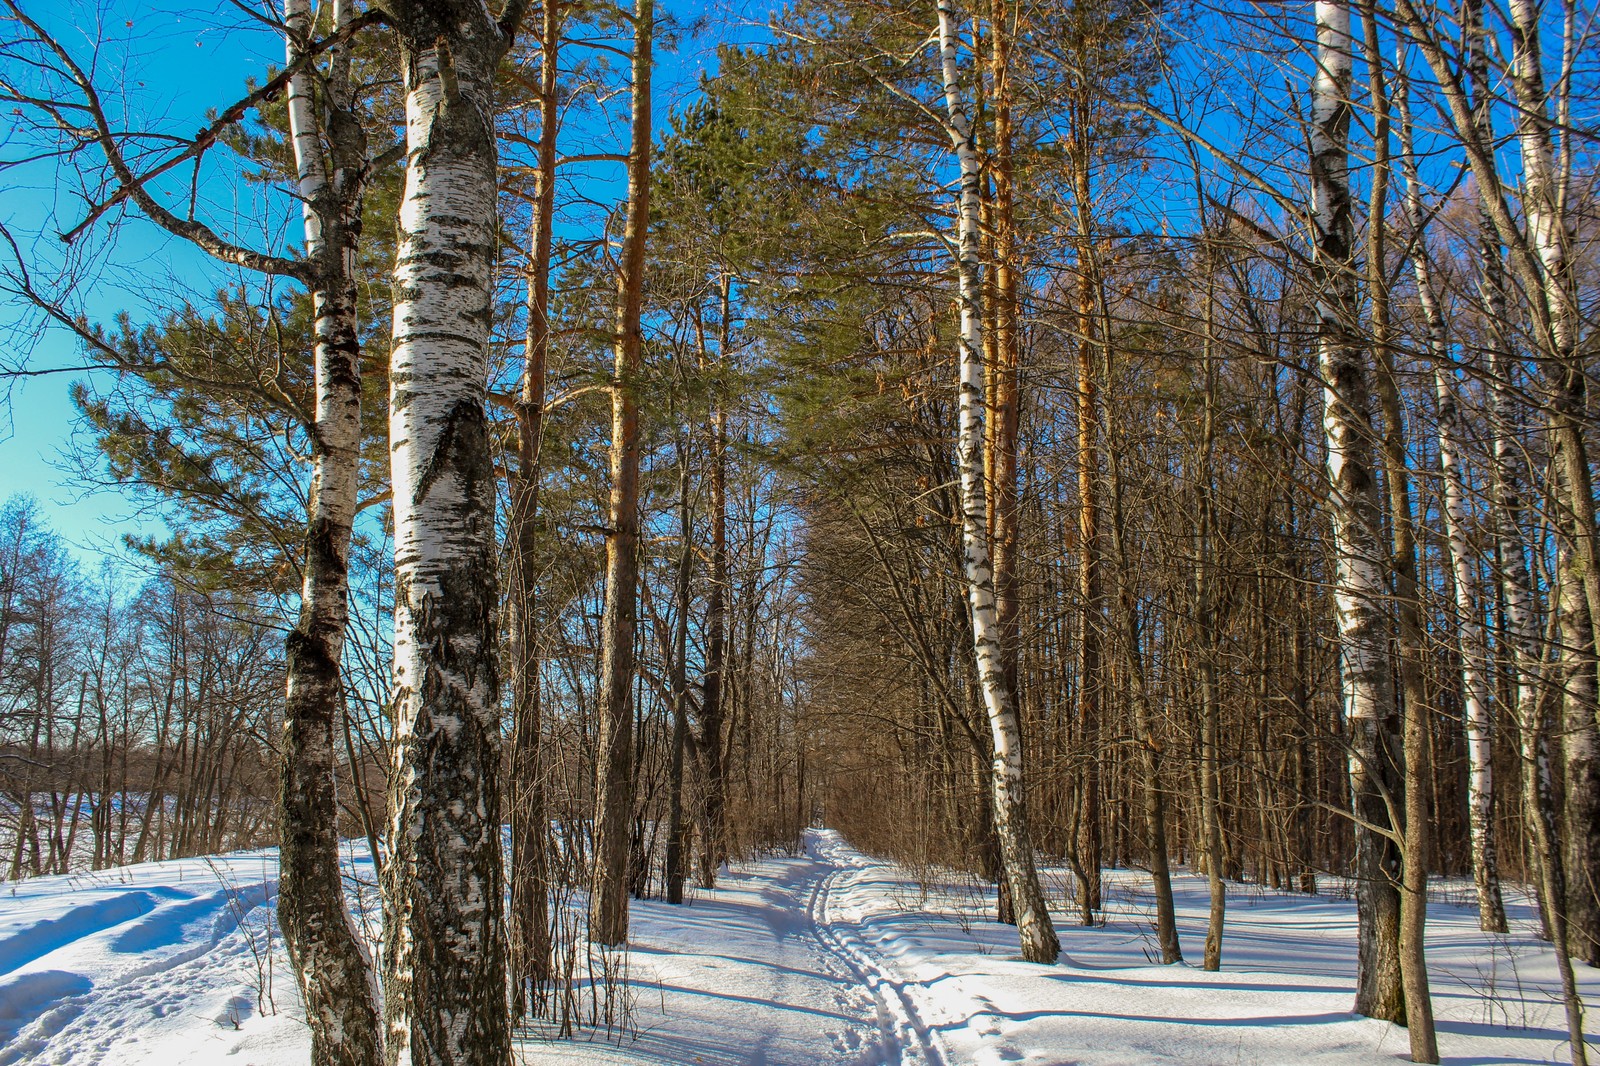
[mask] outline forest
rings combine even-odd
[[[54,527],[42,484],[0,490],[0,890],[272,848],[266,952],[281,939],[302,1024],[289,1064],[506,1064],[566,1042],[634,1039],[655,931],[772,873],[810,915],[846,986],[893,986],[865,1047],[807,1049],[776,1061],[972,1062],[827,894],[875,864],[920,889],[962,884],[989,945],[1026,974],[1070,967],[1095,928],[1136,927],[1150,974],[1260,969],[1239,900],[1347,901],[1352,946],[1339,1007],[1417,1062],[1589,1062],[1600,985],[1600,573],[1589,361],[1600,356],[1600,10],[1586,0],[1068,0],[791,0],[782,7],[615,0],[0,0],[0,376],[8,390],[68,390],[73,413],[60,484],[131,500],[150,521],[97,555]],[[1437,921],[1488,946],[1520,935],[1546,975],[1543,1058],[1455,1057]],[[49,1060],[53,1010],[4,984],[66,916],[28,926],[0,907],[1,1063]],[[1151,1050],[1095,1059],[1065,1027],[1016,1051],[1030,1062],[1210,1062]],[[203,114],[175,104],[205,41],[233,60],[206,73]],[[1266,1044],[1261,1061],[1298,1061],[1310,1045]],[[1311,930],[1286,928],[1280,974]]]

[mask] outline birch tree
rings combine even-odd
[[[1401,46],[1396,63],[1394,102],[1399,120],[1403,214],[1412,234],[1411,262],[1426,334],[1427,353],[1432,364],[1437,405],[1436,423],[1447,548],[1455,590],[1455,608],[1468,762],[1468,813],[1473,873],[1482,930],[1503,933],[1506,929],[1492,819],[1494,805],[1492,696],[1490,691],[1489,646],[1479,607],[1480,585],[1478,567],[1468,538],[1469,515],[1461,415],[1456,390],[1447,328],[1427,241],[1427,218],[1416,160],[1407,68],[1408,49]]]
[[[493,77],[525,11],[523,0],[510,0],[496,19],[481,0],[382,0],[398,37],[406,109],[406,176],[400,209],[391,366],[390,437],[395,536],[395,668],[387,862],[385,866],[385,1022],[389,1063],[504,1066],[510,1059],[500,826],[500,721],[496,613],[495,479],[485,412],[491,284],[496,242],[497,167]]]
[[[279,917],[304,1000],[315,1066],[376,1066],[382,1051],[374,973],[364,945],[345,906],[339,860],[336,785],[336,736],[344,711],[340,662],[348,617],[350,544],[356,512],[361,445],[361,385],[355,270],[363,192],[369,170],[366,139],[352,96],[349,47],[336,48],[320,87],[300,59],[313,29],[309,0],[284,0],[287,65],[298,69],[288,85],[288,120],[302,210],[306,257],[315,272],[314,420],[311,426],[312,462],[300,618],[287,640],[287,690],[282,777]],[[337,0],[332,14],[335,32],[348,28],[354,14],[351,0]]]
[[[1376,474],[1368,365],[1357,336],[1352,211],[1348,172],[1352,39],[1348,0],[1315,3],[1316,69],[1312,83],[1310,137],[1311,192],[1310,219],[1313,228],[1318,360],[1323,380],[1329,502],[1337,556],[1334,597],[1340,644],[1340,677],[1351,745],[1350,776],[1356,839],[1355,875],[1359,922],[1356,1013],[1402,1023],[1406,1016],[1398,953],[1400,899],[1396,884],[1399,867],[1389,813],[1398,791],[1394,730],[1395,704],[1386,599],[1384,535]]]
[[[959,298],[958,456],[964,577],[981,695],[990,726],[993,749],[991,776],[995,824],[1024,958],[1031,962],[1055,963],[1060,946],[1040,886],[1028,824],[1022,746],[1016,711],[1006,680],[987,539],[987,502],[985,492],[981,279],[979,247],[981,163],[960,88],[957,19],[952,0],[938,0],[940,56],[947,129],[960,174],[957,219],[956,269]]]
[[[166,374],[166,387],[265,399],[276,415],[305,429],[310,443],[312,476],[307,490],[299,619],[286,641],[287,681],[279,802],[281,891],[279,908],[285,939],[306,1007],[314,1063],[373,1066],[382,1052],[371,963],[346,909],[339,866],[336,735],[344,716],[340,666],[348,612],[348,561],[357,500],[362,439],[360,349],[356,319],[356,256],[364,191],[373,166],[351,83],[351,38],[372,19],[358,17],[350,0],[333,3],[331,33],[319,40],[308,0],[284,0],[284,72],[220,113],[201,133],[158,164],[138,172],[87,68],[11,0],[6,9],[78,99],[68,104],[4,89],[19,104],[42,110],[63,131],[80,128],[63,120],[68,112],[86,117],[90,125],[74,136],[75,149],[97,148],[113,178],[110,190],[64,238],[71,242],[120,203],[130,202],[149,220],[226,264],[306,284],[314,310],[313,403],[306,411],[289,397],[280,379],[263,389],[264,370],[229,381],[209,368]],[[258,251],[236,243],[202,220],[174,213],[154,196],[149,183],[180,164],[199,159],[240,120],[279,91],[286,93],[289,140],[302,216],[303,257]],[[132,345],[116,345],[56,304],[46,304],[47,312],[115,370],[137,375],[173,366],[173,360]],[[195,481],[173,480],[167,490],[212,499]]]

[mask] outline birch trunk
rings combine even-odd
[[[1446,323],[1437,296],[1425,235],[1426,220],[1414,153],[1414,137],[1409,101],[1409,82],[1402,45],[1394,96],[1400,122],[1401,170],[1405,187],[1402,204],[1415,246],[1411,259],[1426,331],[1428,355],[1433,364],[1437,402],[1437,435],[1443,487],[1443,512],[1447,545],[1454,582],[1468,765],[1468,808],[1470,845],[1481,929],[1492,932],[1507,931],[1493,832],[1494,783],[1492,766],[1493,730],[1487,634],[1478,609],[1480,593],[1478,568],[1469,543],[1466,477],[1463,471],[1459,409],[1453,384]]]
[[[508,606],[512,673],[511,834],[510,909],[508,915],[510,984],[513,1022],[520,1022],[530,1002],[537,1011],[551,979],[551,937],[548,912],[549,831],[541,757],[542,719],[538,650],[536,565],[541,443],[550,337],[549,312],[559,100],[557,96],[561,23],[559,2],[544,0],[541,21],[541,61],[538,99],[540,122],[531,245],[529,253],[523,373],[516,411],[518,430],[517,474],[511,485],[511,511],[508,531],[510,594]]]
[[[1518,115],[1516,134],[1522,161],[1528,234],[1538,259],[1547,317],[1549,360],[1545,369],[1551,400],[1547,415],[1556,448],[1559,509],[1556,524],[1565,542],[1561,555],[1561,581],[1583,597],[1564,595],[1561,625],[1564,672],[1576,682],[1563,701],[1563,767],[1566,789],[1566,845],[1561,860],[1565,867],[1566,898],[1550,900],[1549,907],[1565,908],[1573,954],[1600,965],[1600,788],[1600,747],[1594,699],[1597,637],[1593,626],[1600,621],[1600,560],[1596,554],[1595,508],[1584,427],[1587,404],[1585,366],[1577,351],[1579,324],[1576,283],[1570,259],[1571,231],[1565,211],[1564,188],[1557,168],[1542,65],[1540,6],[1528,0],[1511,0],[1512,84]]]
[[[371,960],[346,908],[339,865],[336,734],[345,710],[340,669],[348,611],[348,559],[356,507],[361,433],[361,386],[354,269],[366,164],[366,140],[350,97],[348,46],[334,49],[319,108],[312,71],[298,72],[288,83],[288,117],[302,209],[306,259],[315,266],[314,418],[302,599],[298,622],[286,641],[287,688],[282,759],[279,921],[304,1001],[314,1066],[377,1066],[383,1054],[377,991]],[[309,0],[285,0],[286,62],[297,64],[314,28]],[[334,6],[335,31],[344,29],[353,13],[347,0]]]
[[[1023,758],[1015,706],[1007,690],[986,533],[987,502],[984,483],[983,424],[984,377],[981,357],[979,227],[981,165],[958,83],[958,39],[953,0],[938,0],[942,76],[949,134],[959,167],[957,274],[960,310],[958,413],[958,452],[964,569],[980,692],[991,729],[993,748],[991,779],[995,823],[1024,958],[1030,962],[1055,963],[1059,946],[1037,873],[1027,817]]]
[[[637,602],[639,427],[636,389],[641,357],[641,316],[645,239],[648,224],[651,121],[650,100],[652,0],[639,0],[635,13],[631,142],[628,170],[628,208],[618,280],[612,415],[610,527],[607,534],[606,597],[602,623],[601,716],[598,742],[593,885],[590,906],[590,938],[595,943],[613,946],[625,943],[628,930],[628,877],[634,792],[632,695],[635,679],[635,641]]]
[[[1327,452],[1330,508],[1337,555],[1334,596],[1340,643],[1340,668],[1344,707],[1351,735],[1350,774],[1356,844],[1355,870],[1358,917],[1357,1013],[1401,1023],[1406,1017],[1399,962],[1400,899],[1396,884],[1399,871],[1389,806],[1398,785],[1393,735],[1395,708],[1384,575],[1386,555],[1374,459],[1374,436],[1366,361],[1357,340],[1352,211],[1348,177],[1347,135],[1350,117],[1351,57],[1350,11],[1345,0],[1315,3],[1317,45],[1311,107],[1311,219],[1314,231],[1318,358],[1325,389],[1323,418]]]
[[[429,0],[389,0],[385,5],[399,40],[406,109],[406,177],[399,215],[391,370],[390,440],[395,530],[395,681],[385,896],[385,1014],[389,1063],[503,1066],[510,1060],[500,824],[500,722],[496,613],[495,479],[485,413],[491,275],[497,237],[493,75],[521,13],[515,5],[496,24],[485,6]]]

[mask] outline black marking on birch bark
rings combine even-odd
[[[467,431],[483,432],[483,413],[480,406],[469,400],[463,399],[452,408],[416,487],[413,496],[413,504],[420,504],[450,463],[452,453],[458,453],[464,458],[470,458],[473,453],[471,447],[456,448],[456,438],[459,428],[466,423],[474,423]]]

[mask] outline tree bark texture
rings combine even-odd
[[[356,507],[361,439],[361,380],[354,269],[366,165],[366,140],[350,97],[348,46],[333,50],[327,76],[318,79],[308,67],[291,78],[287,92],[290,133],[302,203],[306,258],[314,265],[314,422],[301,607],[297,622],[286,641],[287,687],[281,777],[279,920],[305,1006],[313,1066],[377,1066],[383,1054],[377,991],[371,959],[345,905],[339,861],[336,739],[345,711],[340,665],[348,616],[348,561]],[[296,64],[314,29],[309,0],[285,0],[286,63]],[[353,14],[348,0],[339,0],[334,9],[335,30],[344,28]]]
[[[1324,429],[1327,451],[1330,508],[1337,555],[1334,596],[1340,644],[1340,671],[1345,715],[1351,735],[1350,776],[1356,843],[1355,873],[1358,915],[1357,1013],[1403,1023],[1405,1006],[1399,962],[1399,862],[1388,803],[1399,794],[1394,729],[1396,708],[1389,643],[1384,535],[1375,466],[1368,365],[1357,340],[1352,211],[1348,174],[1352,39],[1349,7],[1342,1],[1315,3],[1317,45],[1311,107],[1312,220],[1319,365],[1324,383]]]
[[[960,308],[958,412],[958,456],[962,521],[963,564],[980,691],[994,743],[991,776],[995,824],[1025,960],[1054,964],[1060,948],[1041,888],[1028,824],[1023,760],[1016,710],[1006,684],[987,540],[983,416],[984,380],[981,353],[981,266],[979,256],[981,165],[959,86],[957,24],[952,0],[939,0],[938,15],[947,127],[961,175],[958,214],[957,276]]]
[[[509,10],[497,24],[485,5],[443,0],[387,0],[384,6],[398,35],[406,106],[406,166],[395,271],[390,430],[395,532],[395,677],[385,896],[385,1014],[389,1063],[504,1066],[510,1059],[500,805],[501,747],[496,612],[495,478],[485,414],[491,275],[495,257],[497,174],[492,82],[521,10]]]
[[[617,310],[612,408],[610,523],[606,539],[606,597],[602,622],[601,711],[597,759],[594,864],[590,903],[590,939],[610,947],[625,943],[628,930],[628,885],[633,803],[633,699],[637,605],[639,516],[638,487],[640,445],[637,389],[641,363],[641,319],[645,242],[649,213],[651,31],[653,19],[653,0],[639,0],[635,13],[631,142],[628,170],[628,206],[617,285]]]

